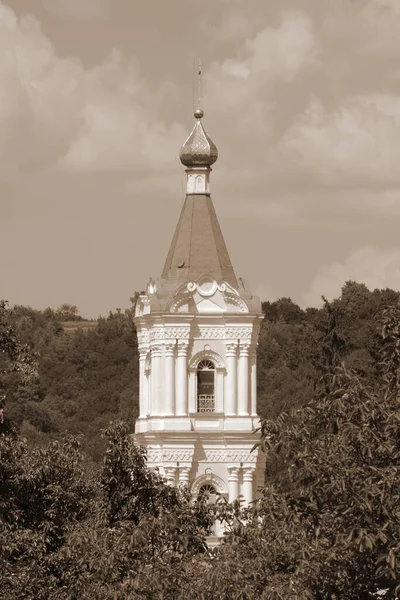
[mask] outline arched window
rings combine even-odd
[[[203,360],[198,364],[197,371],[197,412],[201,413],[208,412],[214,412],[215,408],[215,366],[213,362],[207,359],[208,360]]]
[[[200,487],[198,495],[198,498],[203,500],[207,502],[208,503],[214,503],[216,500],[217,493],[215,488],[213,484],[205,483]]]

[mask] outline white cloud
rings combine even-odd
[[[157,117],[160,103],[164,93],[162,88],[153,96],[133,65],[126,62],[118,51],[114,51],[109,61],[87,74],[79,114],[81,122],[80,130],[60,164],[67,168],[105,170],[141,170],[156,165],[159,172],[172,163],[177,150],[188,133],[180,125],[174,122],[167,128]]]
[[[400,152],[400,97],[392,95],[380,95],[376,94],[347,98],[337,110],[329,111],[318,99],[314,99],[304,113],[298,117],[284,135],[279,146],[279,155],[287,159],[293,167],[306,172],[314,179],[327,183],[338,183],[352,185],[364,185],[370,183],[384,183],[388,185],[394,182],[400,183],[398,164]]]
[[[204,95],[206,106],[213,107],[209,117],[213,128],[209,131],[217,131],[214,124],[226,123],[221,141],[215,140],[220,145],[221,155],[231,165],[243,164],[244,155],[248,164],[256,164],[266,157],[267,151],[272,147],[276,122],[274,115],[279,103],[278,87],[292,85],[300,73],[312,69],[318,65],[318,47],[311,18],[302,11],[285,11],[276,26],[269,25],[260,29],[257,34],[242,43],[236,55],[214,63],[206,70],[204,78]]]
[[[243,9],[235,10],[231,8],[228,12],[223,10],[222,20],[220,24],[212,27],[213,32],[216,39],[222,42],[230,42],[237,39],[243,38],[249,35],[253,28],[255,19],[251,18]],[[210,24],[208,21],[203,24],[203,29],[210,29]]]
[[[246,48],[248,55],[246,61],[251,74],[264,73],[269,76],[290,81],[304,68],[318,64],[318,57],[317,46],[311,18],[302,11],[287,11],[282,14],[280,26],[276,29],[268,27],[259,32],[254,38],[246,42]]]
[[[252,39],[246,40],[238,57],[228,59],[220,63],[215,62],[205,76],[207,99],[210,99],[213,108],[218,107],[222,110],[230,106],[242,106],[249,110],[245,103],[257,99],[257,94],[261,94],[265,84],[270,85],[275,81],[290,81],[303,69],[314,66],[318,63],[318,51],[312,21],[303,11],[287,11],[282,14],[281,21],[277,27],[267,27],[258,32]],[[247,81],[243,86],[243,79]]]
[[[397,17],[400,16],[400,0],[370,0],[363,9],[362,13],[364,17],[372,26],[387,24],[393,21],[393,17]]]
[[[111,16],[112,10],[112,0],[40,0],[45,9],[64,19],[85,20],[106,20]]]
[[[116,49],[106,62],[86,70],[80,61],[72,58],[64,59],[58,56],[34,17],[24,16],[18,19],[12,10],[3,5],[0,1],[0,162],[2,170],[38,167],[53,164],[74,169],[100,169],[137,171],[155,163],[160,171],[173,159],[185,135],[183,129],[176,123],[166,128],[158,117],[160,104],[166,96],[175,94],[175,87],[170,85],[150,90],[133,62],[125,59]]]
[[[252,287],[250,282],[250,285],[248,284],[250,292],[255,296],[260,297],[261,302],[270,301],[274,301],[277,299],[277,295],[272,289],[272,288],[264,284],[260,284],[254,287]]]
[[[324,295],[329,301],[340,295],[341,289],[345,282],[350,280],[365,284],[370,290],[388,288],[400,291],[400,248],[383,249],[372,246],[368,246],[358,250],[352,254],[342,263],[337,262],[323,267],[313,280],[309,290],[304,296],[302,306],[318,306],[322,305],[321,296]]]

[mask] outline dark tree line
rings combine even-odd
[[[136,332],[129,312],[117,311],[95,322],[86,322],[76,314],[76,307],[64,304],[61,309],[38,311],[28,307],[18,306],[3,311],[3,319],[22,343],[34,351],[37,361],[37,379],[24,383],[17,373],[7,371],[0,374],[0,383],[3,387],[5,396],[5,416],[31,444],[41,446],[51,440],[56,440],[65,433],[84,436],[84,449],[97,461],[105,448],[100,432],[110,421],[119,418],[125,420],[133,429],[137,408],[138,386],[138,364]],[[69,326],[76,320],[78,327],[70,333]]]
[[[57,313],[0,305],[0,368],[2,392],[6,395],[5,418],[0,425],[0,599],[17,600],[135,599],[294,600],[345,600],[392,599],[400,597],[400,307],[398,294],[389,289],[369,292],[364,285],[347,282],[340,298],[317,309],[302,310],[288,298],[264,304],[265,317],[260,337],[259,358],[260,407],[265,416],[261,428],[261,446],[267,455],[266,479],[261,499],[245,510],[236,502],[229,506],[223,499],[210,507],[202,497],[194,501],[185,489],[169,488],[158,474],[147,470],[144,452],[134,446],[131,436],[137,380],[136,338],[130,315],[117,311],[88,329],[66,334]],[[215,515],[225,524],[225,542],[211,552],[205,542]],[[105,423],[122,414],[130,425]],[[97,461],[87,460],[88,450]],[[64,432],[83,433],[78,438]],[[97,442],[102,428],[102,443]]]
[[[31,444],[41,445],[56,439],[65,432],[75,435],[84,434],[84,449],[97,461],[101,457],[104,445],[99,432],[112,419],[123,419],[133,429],[138,410],[138,362],[136,333],[130,311],[117,311],[95,322],[85,322],[73,305],[65,304],[56,310],[48,309],[41,311],[21,306],[1,311],[0,331],[12,326],[16,340],[34,351],[39,377],[35,382],[22,381],[17,371],[9,370],[0,374],[0,390],[6,401],[5,415]],[[362,284],[347,281],[339,298],[319,309],[312,308],[303,310],[288,298],[263,303],[264,320],[260,332],[258,352],[258,410],[261,417],[274,417],[287,410],[304,405],[330,381],[323,377],[342,361],[373,384],[377,376],[376,368],[379,337],[376,327],[376,316],[384,306],[395,305],[398,294],[392,290],[376,290],[371,292]]]
[[[371,385],[376,384],[378,376],[377,366],[380,343],[380,336],[377,327],[377,320],[384,307],[397,305],[398,293],[390,289],[369,291],[365,285],[349,281],[343,286],[341,296],[330,303],[325,300],[322,309],[310,308],[303,310],[287,297],[274,302],[263,302],[263,311],[265,315],[260,334],[258,353],[258,393],[259,413],[264,417],[277,416],[283,411],[302,406],[318,393],[322,385],[328,393],[329,375],[335,367],[342,363],[368,380]]]

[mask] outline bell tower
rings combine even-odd
[[[140,414],[136,424],[135,436],[138,442],[147,448],[148,465],[159,469],[172,485],[187,484],[195,497],[202,492],[225,495],[230,502],[242,495],[245,505],[255,499],[257,488],[264,483],[264,456],[257,450],[251,451],[258,438],[254,433],[259,424],[256,405],[256,350],[260,324],[262,319],[260,300],[251,294],[241,279],[237,279],[226,247],[210,194],[210,172],[218,157],[217,148],[202,126],[203,111],[197,108],[193,130],[180,150],[180,160],[186,168],[187,178],[186,196],[160,279],[149,281],[146,292],[139,296],[135,311],[140,357]]]

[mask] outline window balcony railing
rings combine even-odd
[[[209,412],[214,412],[215,410],[215,399],[214,395],[198,395],[198,413]]]

